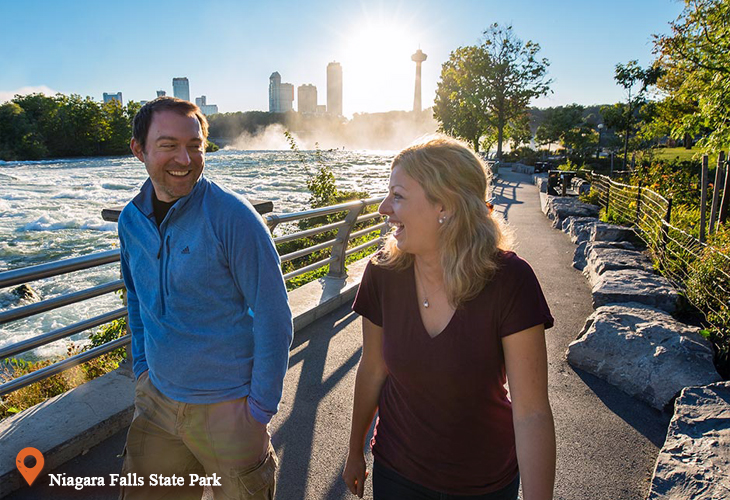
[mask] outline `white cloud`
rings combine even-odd
[[[58,91],[52,89],[46,86],[43,85],[39,86],[27,86],[14,90],[7,91],[3,90],[0,90],[0,103],[6,102],[11,100],[16,95],[26,95],[34,93],[42,93],[48,96],[54,96]]]

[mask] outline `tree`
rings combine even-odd
[[[646,102],[645,95],[649,86],[655,84],[662,71],[661,68],[655,65],[647,69],[643,69],[638,65],[638,61],[632,60],[625,65],[618,63],[615,68],[615,74],[614,79],[627,91],[627,103],[624,116],[625,123],[623,128],[625,132],[624,141],[624,149],[623,168],[626,169],[629,137],[632,131],[635,119],[636,111]]]
[[[707,135],[701,140],[701,146],[712,148],[726,147],[730,142],[730,89],[728,85],[730,76],[730,0],[685,0],[685,8],[676,20],[671,23],[671,35],[655,36],[655,51],[659,56],[656,64],[664,69],[665,74],[659,81],[659,89],[665,92],[665,107],[673,112],[664,114],[664,118],[671,130],[672,136],[678,139],[707,129]]]
[[[440,122],[439,129],[446,133],[463,139],[471,143],[475,151],[479,150],[480,138],[487,133],[488,124],[481,101],[478,95],[479,70],[482,65],[481,59],[483,55],[476,46],[459,47],[452,52],[448,61],[443,64],[441,74],[441,79],[438,84],[434,106],[434,117]]]
[[[549,62],[545,59],[537,59],[540,45],[531,41],[524,42],[515,36],[511,26],[502,27],[495,23],[484,34],[484,41],[478,46],[461,47],[452,52],[449,61],[443,64],[434,107],[434,115],[439,122],[442,130],[466,139],[476,146],[481,136],[491,132],[496,135],[497,157],[501,160],[505,131],[524,129],[520,125],[531,99],[548,94],[551,80],[545,78]]]

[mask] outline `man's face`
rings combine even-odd
[[[188,116],[172,111],[166,110],[153,113],[144,150],[136,140],[132,139],[131,148],[135,156],[144,163],[158,199],[165,202],[171,202],[189,194],[200,177],[204,168],[205,160],[205,141],[199,121],[195,116]]]

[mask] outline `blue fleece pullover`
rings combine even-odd
[[[278,255],[265,225],[248,201],[235,193],[201,177],[189,194],[176,202],[158,228],[152,205],[153,186],[148,178],[137,197],[122,210],[118,227],[121,246],[121,268],[126,287],[132,341],[133,369],[137,377],[147,369],[153,385],[170,399],[186,403],[210,404],[248,396],[252,417],[266,424],[278,410],[292,336],[292,319]]]

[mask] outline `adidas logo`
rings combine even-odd
[[[181,254],[190,254],[190,251],[188,246],[187,246],[182,250]]]

